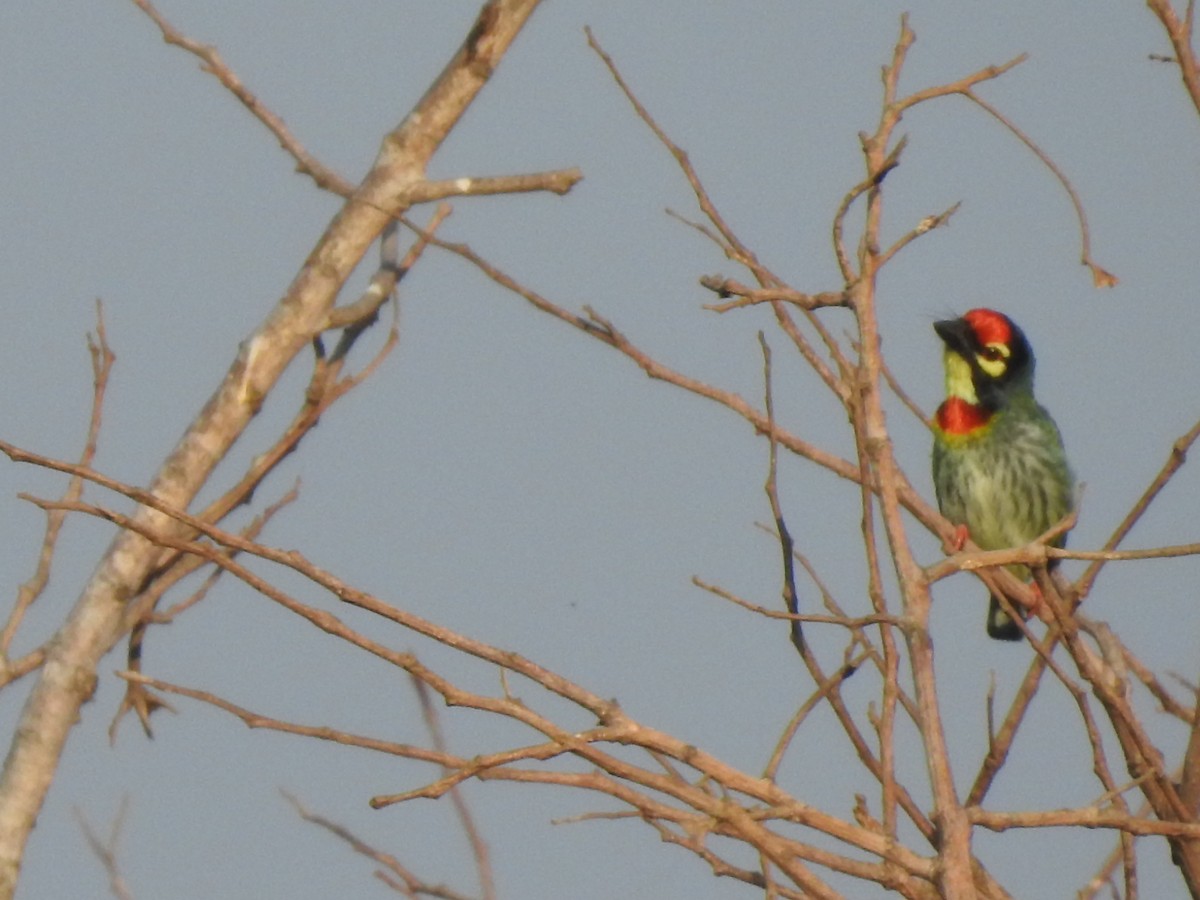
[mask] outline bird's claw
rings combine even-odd
[[[962,551],[969,537],[969,532],[968,527],[964,524],[955,525],[954,534],[951,540],[951,552],[957,553]]]

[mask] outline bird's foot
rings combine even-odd
[[[955,526],[954,533],[951,543],[951,552],[956,553],[962,551],[970,535],[968,528],[965,524],[960,524]]]
[[[1048,624],[1052,623],[1053,617],[1050,607],[1045,600],[1041,588],[1034,580],[1028,584],[1030,591],[1031,603],[1025,611],[1027,618],[1034,617]]]

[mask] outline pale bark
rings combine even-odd
[[[285,368],[325,327],[340,288],[392,217],[408,208],[418,190],[422,200],[429,200],[424,174],[429,160],[482,87],[534,9],[539,0],[493,0],[485,5],[462,46],[405,120],[385,137],[375,164],[326,229],[289,288],[260,325],[242,343],[223,380],[163,464],[151,483],[152,494],[173,507],[186,508],[255,414]],[[64,624],[49,645],[48,655],[22,712],[0,775],[0,900],[8,900],[15,892],[24,848],[53,779],[66,741],[95,685],[98,663],[120,637],[124,605],[137,594],[160,550],[133,531],[121,531],[104,554]],[[180,524],[145,506],[138,511],[136,520],[163,533],[179,532]]]

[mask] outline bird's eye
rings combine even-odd
[[[999,346],[993,344],[984,347],[980,355],[984,358],[990,361],[998,361],[1004,359],[1006,355]]]

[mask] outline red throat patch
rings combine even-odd
[[[1012,338],[1012,326],[1010,320],[1002,314],[993,310],[985,308],[978,308],[969,311],[963,316],[973,331],[980,344],[986,345],[994,343],[1008,346]]]
[[[965,436],[987,425],[993,413],[981,406],[973,405],[960,398],[952,397],[945,400],[939,407],[935,416],[936,425],[942,432],[952,436]]]

